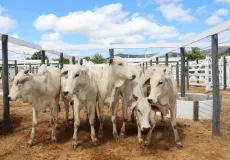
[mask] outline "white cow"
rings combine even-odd
[[[145,148],[149,147],[151,141],[152,133],[152,132],[155,127],[156,121],[155,119],[156,115],[156,111],[152,109],[152,107],[150,103],[147,98],[139,98],[134,95],[133,96],[133,97],[136,101],[132,107],[132,111],[131,118],[134,123],[134,117],[136,117],[136,121],[138,128],[138,140],[141,148]],[[147,135],[144,141],[143,139],[143,135]]]
[[[140,98],[146,97],[147,88],[145,87],[143,87],[143,85],[145,81],[145,77],[142,69],[138,66],[128,66],[130,71],[133,71],[131,72],[135,73],[136,77],[134,80],[130,81],[131,80],[126,80],[122,86],[117,88],[116,89],[115,97],[114,98],[114,102],[111,108],[112,112],[113,133],[114,138],[117,142],[119,139],[119,137],[117,132],[116,121],[116,116],[119,103],[119,95],[123,96],[122,97],[122,102],[123,120],[123,124],[121,129],[120,136],[123,137],[125,136],[125,131],[127,119],[128,118],[127,111],[127,106],[130,105],[131,105],[132,108],[136,103],[134,102],[136,102],[132,95],[134,94]]]
[[[63,92],[65,96],[68,96],[73,97],[74,101],[74,110],[73,108],[74,114],[74,132],[72,142],[72,147],[74,150],[77,146],[77,132],[80,125],[80,104],[85,105],[87,112],[89,116],[89,121],[91,129],[91,135],[92,143],[95,144],[99,144],[99,142],[96,136],[95,131],[94,124],[95,118],[96,100],[98,92],[96,81],[95,77],[98,76],[92,71],[94,70],[90,69],[86,66],[77,65],[73,65],[67,69],[63,69],[61,73],[61,75],[69,74],[68,75],[68,77],[66,86]]]
[[[103,140],[103,130],[104,112],[104,105],[106,105],[110,107],[116,98],[115,95],[116,88],[122,86],[126,80],[134,80],[136,77],[135,73],[130,70],[125,60],[120,57],[116,56],[114,58],[110,59],[108,67],[104,67],[101,74],[97,79],[97,83],[99,92],[98,96],[99,112],[99,122],[100,120],[99,134],[98,136],[101,141]],[[114,116],[112,116],[112,120],[113,122],[115,121]]]
[[[158,106],[154,108],[158,111],[160,111],[165,117],[168,113],[168,110],[170,110],[171,120],[171,124],[174,132],[175,140],[176,143],[178,148],[182,148],[183,147],[179,137],[178,134],[176,122],[176,107],[177,91],[177,87],[176,82],[171,72],[169,67],[165,66],[156,66],[154,67],[153,68],[152,77],[146,81],[145,85],[146,84],[150,83],[151,85],[151,91],[148,100],[152,105],[156,106]]]
[[[20,71],[15,77],[13,83],[9,96],[8,95],[9,100],[15,101],[19,98],[22,98],[23,102],[27,102],[32,104],[33,112],[33,116],[32,129],[30,137],[28,143],[28,147],[32,146],[35,135],[36,126],[37,126],[38,111],[44,112],[48,104],[50,107],[50,120],[52,127],[52,142],[56,144],[56,131],[58,115],[58,105],[60,93],[60,70],[57,68],[50,66],[41,65],[41,66],[38,71],[38,74],[32,75],[28,73],[28,70],[24,71]]]

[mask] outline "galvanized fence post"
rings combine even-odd
[[[165,65],[168,66],[168,54],[166,54],[165,57]]]
[[[182,47],[180,48],[181,62],[181,97],[185,97],[185,51],[184,47]]]
[[[179,62],[177,62],[176,67],[176,77],[177,85],[179,88]]]
[[[64,68],[63,67],[63,60],[64,62],[63,57],[63,53],[60,53],[60,63],[59,61],[60,65],[60,69]]]
[[[45,51],[43,49],[42,51],[41,64],[45,64],[45,57],[46,59],[45,55]]]
[[[17,67],[17,60],[14,61],[15,72],[15,76],[16,76],[18,72]]]
[[[226,58],[227,57],[223,56],[223,71],[224,73],[223,74],[224,78],[223,76],[224,89],[227,89],[227,73],[226,62]]]
[[[73,55],[72,60],[72,64],[75,64],[75,57]]]

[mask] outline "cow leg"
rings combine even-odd
[[[89,102],[87,104],[87,110],[89,117],[89,122],[91,130],[91,136],[92,142],[94,145],[98,145],[99,143],[99,142],[96,136],[95,129],[95,103]]]
[[[74,132],[72,140],[72,149],[76,149],[77,145],[77,132],[80,125],[80,111],[79,102],[77,98],[74,98],[74,111],[73,109],[74,113]]]
[[[104,115],[104,105],[103,101],[99,98],[99,118],[100,124],[99,128],[98,137],[101,142],[103,141],[103,129]]]
[[[124,95],[122,99],[122,104],[123,118],[123,122],[122,127],[120,133],[121,138],[124,138],[126,134],[126,123],[128,118],[127,109],[127,105]]]
[[[150,119],[151,127],[147,135],[143,146],[144,148],[148,148],[150,145],[151,141],[152,133],[155,127],[156,123],[155,116],[156,118],[156,112],[152,111],[151,110]]]
[[[30,137],[28,142],[27,147],[31,147],[33,143],[35,135],[36,129],[38,118],[38,111],[37,110],[33,108],[33,116],[32,125],[32,129]]]
[[[51,139],[52,143],[56,143],[57,139],[56,136],[56,132],[58,121],[58,109],[59,111],[58,107],[59,109],[58,102],[59,101],[53,101],[51,106],[52,106],[51,110],[53,111],[52,114],[52,119],[51,123],[52,127],[52,137]]]
[[[170,107],[171,122],[172,127],[174,132],[175,141],[177,146],[177,148],[183,148],[182,142],[181,142],[179,137],[178,134],[176,122],[176,108],[174,105],[171,109]]]
[[[66,128],[66,132],[69,127],[69,102],[67,100],[63,100],[63,101],[65,105],[66,119],[66,127],[65,125]]]
[[[112,104],[111,108],[112,116],[111,118],[113,126],[113,136],[115,140],[115,141],[119,141],[119,137],[117,131],[116,120],[118,105],[119,101],[116,100],[118,99],[115,98],[113,103]],[[116,97],[116,95],[114,96]]]
[[[138,141],[141,148],[142,148],[144,142],[143,139],[140,127],[137,121],[138,133]]]

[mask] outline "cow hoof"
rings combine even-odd
[[[183,148],[183,144],[181,142],[177,142],[177,147],[178,149],[182,149]]]
[[[126,137],[127,136],[123,133],[120,134],[120,139],[125,139]]]
[[[52,141],[51,139],[52,144],[56,144],[57,142],[57,141],[56,137],[52,137]]]
[[[114,135],[113,133],[114,140],[117,142],[121,141],[120,140],[120,138],[116,132]]]
[[[143,149],[149,148],[149,143],[145,142],[141,142],[143,143],[140,143],[140,147]]]
[[[77,147],[78,146],[82,143],[79,142],[78,144],[76,141],[72,141],[72,147],[71,145],[72,149],[76,149]]]
[[[31,148],[32,146],[32,144],[31,143],[27,143],[27,148]]]
[[[100,130],[98,134],[98,138],[101,143],[103,142],[103,131]]]
[[[96,139],[95,141],[92,141],[92,145],[95,146],[101,145],[100,144],[99,140]]]

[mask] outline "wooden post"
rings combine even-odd
[[[186,77],[187,83],[187,90],[189,90],[189,62],[188,57],[186,63],[187,61],[187,77],[186,75],[187,79]]]
[[[114,58],[114,49],[109,49],[110,58]]]
[[[150,66],[152,66],[152,58],[150,61]]]
[[[49,58],[47,56],[47,66],[50,66],[49,62]]]
[[[60,69],[64,68],[63,67],[63,53],[60,53],[60,63],[59,61],[60,65]]]
[[[214,36],[213,34],[211,38],[212,42],[212,73],[213,97],[213,111],[212,128],[212,135],[215,136],[220,136],[220,111],[221,105],[220,101],[219,84],[219,74],[218,57],[218,36],[216,33]]]
[[[75,64],[75,57],[73,55],[72,60],[72,64]]]
[[[193,119],[194,121],[198,121],[199,119],[199,101],[194,101],[193,104]]]
[[[156,65],[160,64],[159,63],[159,57],[156,57]]]
[[[165,57],[165,65],[168,66],[168,54],[166,54]]]
[[[17,60],[14,61],[15,72],[15,76],[16,76],[18,72],[17,67]]]
[[[32,73],[31,64],[29,64],[29,72]]]
[[[46,59],[45,55],[45,51],[43,49],[42,51],[41,64],[45,64],[45,57]]]
[[[176,77],[177,85],[179,88],[179,62],[177,62],[176,67]]]
[[[227,89],[227,73],[226,62],[226,58],[227,57],[223,56],[223,73],[224,71],[223,76],[224,89]]]
[[[148,67],[148,62],[146,62],[146,70]]]
[[[181,62],[181,97],[185,97],[185,51],[184,47],[182,47],[180,48]]]
[[[9,94],[9,82],[8,75],[9,77],[8,64],[8,35],[4,35],[4,33],[1,38],[2,42],[2,79],[3,97],[3,132],[5,135],[9,134],[11,130],[10,123],[10,108],[8,96]]]
[[[80,61],[80,65],[83,65],[83,59],[81,57]]]

